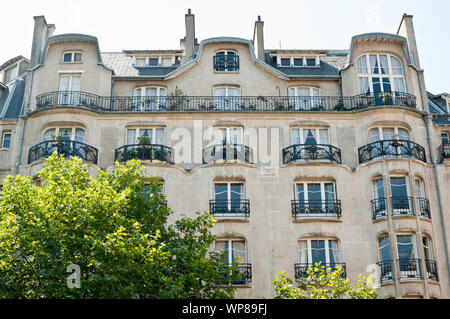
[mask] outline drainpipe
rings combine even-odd
[[[425,124],[427,136],[427,141],[430,155],[430,159],[432,163],[434,172],[436,190],[437,190],[438,203],[443,237],[444,242],[445,254],[447,265],[447,271],[450,279],[450,262],[448,250],[448,244],[447,240],[445,223],[443,211],[441,198],[440,187],[438,176],[437,166],[433,154],[433,150],[430,136],[428,120],[430,119],[430,114],[425,108],[424,98],[423,96],[422,85],[420,77],[419,72],[417,74],[420,93],[421,95],[422,104],[425,114],[423,117]]]
[[[24,137],[25,125],[27,117],[28,116],[25,115],[21,116],[22,120],[21,135],[20,134],[19,146],[19,150],[16,163],[15,164],[14,175],[17,175],[18,173],[18,169],[20,165],[22,153],[23,143]]]

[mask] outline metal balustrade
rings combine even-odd
[[[307,201],[303,200],[291,200],[292,211],[292,215],[295,220],[311,218],[330,218],[339,219],[342,213],[340,200],[311,200]]]
[[[250,215],[250,202],[247,198],[242,200],[210,200],[209,206],[210,208],[210,212],[214,217],[221,218],[248,218]]]
[[[70,140],[63,140],[52,140],[44,141],[31,147],[28,153],[28,165],[34,162],[48,157],[52,155],[55,151],[59,154],[61,154],[65,157],[78,157],[89,163],[97,164],[98,160],[98,149],[87,144],[81,142]]]
[[[233,273],[232,269],[233,265],[231,264],[221,267],[216,270],[223,276],[223,279],[215,283],[221,285],[246,285],[250,283],[252,279],[252,264],[246,263],[241,263],[236,265],[236,273]],[[240,277],[237,279],[231,278],[235,276]]]
[[[174,164],[174,152],[172,148],[163,145],[155,144],[151,144],[147,145],[143,144],[133,144],[129,145],[125,145],[115,150],[115,161],[124,162],[134,159],[155,161],[154,160],[166,162],[170,164]]]
[[[295,269],[295,276],[296,280],[297,280],[308,277],[308,270],[310,267],[310,274],[314,274],[315,272],[314,273],[315,264],[313,263],[297,263],[294,265]],[[334,271],[337,269],[336,266],[340,266],[342,269],[341,277],[346,279],[346,264],[344,263],[321,263],[318,267],[323,267],[326,273],[329,271]]]
[[[426,163],[426,156],[425,149],[420,145],[411,141],[407,140],[380,140],[363,146],[358,149],[358,153],[359,163],[365,163],[377,158],[414,158],[421,161]]]
[[[207,147],[203,149],[203,164],[211,163],[217,161],[228,161],[239,160],[251,164],[253,163],[253,150],[247,146],[240,144],[218,144]]]
[[[143,96],[102,96],[80,91],[57,91],[41,94],[36,97],[36,110],[59,107],[81,107],[103,112],[219,112],[223,111],[256,112],[341,112],[365,109],[370,107],[391,105],[416,109],[416,96],[406,93],[392,92],[393,97],[380,104],[380,98],[370,95],[358,95],[349,97],[333,96],[213,96]]]
[[[213,56],[213,58],[214,70],[219,72],[222,71],[238,71],[239,69],[239,56],[237,55],[229,55],[220,54]]]
[[[423,279],[422,274],[421,260],[419,259],[398,259],[399,270],[400,274],[399,275],[399,279]]]
[[[286,164],[300,160],[325,160],[336,163],[340,164],[342,163],[341,156],[341,150],[331,145],[325,144],[297,144],[284,148],[282,151],[283,163]]]
[[[387,216],[387,207],[386,198],[377,198],[379,199],[375,199],[371,200],[372,214],[372,219],[375,220],[376,220],[388,217]]]
[[[441,144],[438,148],[438,150],[440,162],[441,164],[444,160],[449,159],[450,159],[450,145],[448,144]]]
[[[379,276],[380,274],[380,283],[392,282],[394,280],[393,269],[393,261],[391,260],[384,260],[386,261],[377,262],[377,264],[379,267],[380,271]]]

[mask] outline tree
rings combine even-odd
[[[376,299],[377,295],[376,290],[370,277],[360,275],[355,289],[351,286],[348,280],[343,278],[342,273],[343,270],[341,266],[335,266],[334,269],[330,268],[326,269],[323,265],[317,263],[312,267],[308,267],[306,272],[307,276],[299,279],[298,288],[293,287],[293,282],[284,271],[280,272],[280,276],[275,276],[273,282],[278,299]]]
[[[96,178],[89,176],[87,168],[79,158],[65,159],[55,153],[46,160],[46,167],[37,175],[43,180],[41,188],[33,185],[30,178],[17,175],[8,177],[4,182],[0,200],[0,297],[5,298],[185,298],[194,296],[198,298],[233,298],[234,290],[230,285],[219,289],[215,284],[223,279],[217,269],[223,266],[223,256],[208,250],[216,239],[210,232],[214,221],[208,213],[199,214],[196,218],[182,218],[169,226],[166,220],[172,212],[167,206],[158,181],[146,179],[138,161],[130,161],[123,165],[117,163],[113,173],[99,170]],[[70,288],[70,281],[76,284],[77,274],[67,273],[70,264],[80,268],[80,288]]]

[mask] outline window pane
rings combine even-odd
[[[359,84],[360,94],[368,95],[370,94],[369,79],[368,77],[359,77],[358,80]]]
[[[238,202],[243,199],[244,195],[243,194],[243,184],[231,184],[230,187],[230,197],[232,201],[238,201]]]
[[[379,240],[379,249],[380,261],[387,261],[391,260],[390,245],[390,241],[388,236],[385,236]]]
[[[149,66],[158,66],[158,58],[149,58]]]
[[[145,66],[145,60],[147,59],[143,58],[136,58],[136,66],[141,67]]]
[[[294,66],[303,66],[303,59],[301,58],[296,58],[292,59],[294,60]]]
[[[316,130],[312,129],[305,129],[304,128],[303,133],[304,144],[307,144],[312,145],[317,144],[316,135]]]
[[[308,201],[320,201],[322,200],[321,189],[321,184],[319,184],[313,183],[315,184],[310,183],[308,184],[307,185],[308,197]]]
[[[80,53],[74,53],[74,62],[81,62],[82,54]]]
[[[146,88],[146,96],[149,97],[156,97],[157,95],[157,88]]]
[[[71,91],[80,91],[80,76],[72,76]]]
[[[72,129],[73,128],[60,128],[59,131],[59,135],[65,140],[69,140],[71,139]]]
[[[83,143],[85,142],[85,130],[80,128],[76,128],[75,131],[75,141]]]
[[[382,128],[383,138],[385,140],[391,140],[395,139],[395,129],[393,128]]]
[[[55,135],[56,135],[56,129],[52,128],[54,129],[50,129],[46,131],[45,130],[44,137],[44,141],[46,141],[53,140]]]
[[[156,144],[163,145],[164,145],[164,129],[156,129]]]
[[[409,134],[408,130],[400,128],[398,130],[399,139],[404,140],[409,140]]]
[[[229,137],[231,145],[232,144],[243,144],[242,137],[242,129],[240,128],[230,128],[229,133],[230,131],[230,137]]]
[[[301,263],[308,263],[308,241],[304,240],[300,241],[299,240],[298,255],[298,262]]]
[[[390,79],[388,78],[382,78],[383,86],[383,91],[386,92],[391,92],[392,90],[391,91],[391,86]]]
[[[306,61],[306,65],[309,67],[316,66],[316,59],[314,58],[307,58]]]
[[[215,184],[214,187],[215,195],[214,199],[217,201],[227,201],[228,199],[228,191],[227,184],[222,183],[220,184]]]
[[[304,185],[302,184],[296,184],[296,199],[299,201],[303,201],[305,200]]]
[[[367,61],[366,56],[361,56],[357,61],[357,66],[358,74],[366,74],[368,73],[367,68]]]
[[[284,66],[290,66],[290,58],[281,58],[281,65]]]
[[[164,67],[168,67],[172,66],[172,59],[170,58],[163,58],[162,61],[162,66]]]
[[[396,58],[391,56],[391,60],[392,74],[398,75],[402,75],[403,73],[402,64],[400,60]]]
[[[216,96],[226,96],[226,89],[224,88],[216,88],[214,89],[213,90],[213,95]]]
[[[383,198],[385,197],[384,190],[384,184],[382,179],[378,179],[380,180],[374,181],[373,185],[374,193],[374,199],[378,199]]]
[[[136,130],[134,129],[128,129],[127,132],[127,145],[131,145],[136,144]]]
[[[325,200],[329,201],[333,201],[335,200],[335,196],[334,185],[333,183],[327,183],[324,185],[325,189]]]
[[[413,240],[411,235],[397,235],[397,241],[398,255],[399,259],[409,260],[414,259],[415,259],[415,254],[414,249]]]
[[[378,64],[377,57],[376,55],[370,55],[369,57],[370,63],[370,67],[372,75],[373,74],[379,74]]]
[[[232,258],[233,262],[236,258],[240,258],[240,261],[243,263],[247,263],[247,259],[246,246],[245,241],[241,240],[233,240],[232,243]]]
[[[378,128],[374,128],[370,130],[370,141],[372,142],[376,142],[380,140],[379,131],[379,129]]]
[[[330,240],[328,241],[329,245],[329,262],[330,264],[339,263],[341,262],[341,258],[339,242],[335,240]]]
[[[390,180],[392,197],[399,197],[408,196],[408,194],[406,182],[406,178],[404,177],[391,177]]]
[[[322,144],[329,144],[328,134],[328,130],[326,129],[319,129],[319,143]]]
[[[388,63],[388,59],[386,55],[380,55],[380,59],[381,73],[384,74],[389,74]]]
[[[4,133],[3,137],[3,141],[2,146],[4,148],[10,148],[11,138],[11,134],[9,133]]]
[[[63,57],[63,61],[66,62],[72,62],[72,53],[65,53]]]
[[[323,264],[327,263],[326,262],[325,240],[311,240],[311,250],[312,262],[313,264],[321,262]]]
[[[395,92],[406,93],[406,87],[405,89],[404,79],[402,78],[394,78],[394,88]]]

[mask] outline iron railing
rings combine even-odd
[[[291,200],[292,211],[292,215],[295,220],[299,219],[308,218],[332,218],[339,219],[342,213],[340,200],[311,200],[307,201],[303,200]]]
[[[427,218],[431,219],[431,215],[430,208],[429,200],[425,198],[422,198],[418,197],[417,200],[419,215]]]
[[[28,154],[28,165],[38,160],[44,159],[52,155],[55,151],[59,154],[61,154],[66,157],[78,157],[89,163],[97,164],[98,160],[98,149],[87,144],[81,142],[70,140],[48,140],[35,145],[30,148]]]
[[[358,153],[359,163],[362,163],[370,161],[376,158],[414,158],[421,161],[426,163],[426,156],[425,149],[420,145],[411,141],[407,140],[380,140],[363,146],[358,149]]]
[[[36,109],[42,109],[60,107],[83,107],[97,111],[112,112],[200,112],[229,111],[252,112],[302,112],[306,111],[321,112],[331,112],[354,111],[376,106],[386,105],[372,95],[360,95],[348,97],[334,96],[302,96],[298,97],[288,96],[163,96],[102,96],[80,91],[57,91],[41,94],[36,97]],[[394,93],[397,98],[391,100],[393,105],[416,109],[416,96],[405,93]]]
[[[216,71],[238,71],[239,69],[239,56],[237,55],[224,55],[219,54],[214,56],[213,57],[214,70]]]
[[[295,276],[296,280],[309,277],[307,272],[309,268],[311,268],[310,273],[310,274],[314,274],[315,272],[314,273],[315,264],[311,263],[297,263],[294,265],[295,269]],[[340,266],[342,269],[341,276],[342,278],[346,278],[346,264],[344,263],[320,263],[319,267],[323,267],[326,273],[329,271],[334,271],[337,269],[336,266]]]
[[[425,265],[427,274],[427,278],[436,281],[438,281],[438,277],[437,268],[436,262],[433,260],[425,259]]]
[[[386,198],[377,198],[379,199],[375,199],[371,200],[372,214],[372,218],[373,220],[377,220],[382,218],[386,218],[387,216],[387,207]]]
[[[222,275],[223,279],[215,283],[218,285],[246,285],[250,283],[252,279],[252,264],[246,263],[241,263],[236,265],[236,273],[233,273],[232,266],[234,265],[230,264],[224,267],[220,267],[216,270]],[[236,280],[235,277],[240,277]]]
[[[205,164],[214,162],[219,160],[228,161],[236,160],[240,160],[244,162],[252,164],[253,162],[253,150],[249,147],[245,145],[239,144],[216,144],[203,149],[203,163]]]
[[[247,198],[243,200],[210,200],[209,206],[210,208],[210,212],[214,217],[225,218],[229,217],[230,218],[246,218],[250,216],[250,202]]]
[[[450,159],[450,145],[448,144],[441,144],[438,148],[439,155],[440,159],[440,163],[441,163],[446,159]]]
[[[163,145],[157,144],[143,145],[145,144],[132,144],[130,145],[125,145],[115,150],[115,161],[124,162],[134,159],[155,161],[154,160],[166,162],[170,164],[174,164],[174,152],[172,148]]]
[[[421,263],[421,259],[398,259],[399,271],[400,272],[399,277],[401,279],[422,279]]]
[[[381,283],[392,282],[394,277],[393,274],[393,261],[391,260],[384,260],[386,261],[377,262],[377,264],[380,268],[380,281]]]
[[[414,216],[414,198],[409,196],[397,196],[395,197],[391,197],[392,213],[393,216]]]
[[[284,148],[282,151],[283,163],[286,164],[299,160],[326,160],[340,164],[342,163],[341,158],[341,150],[331,145],[325,144],[297,144]]]

